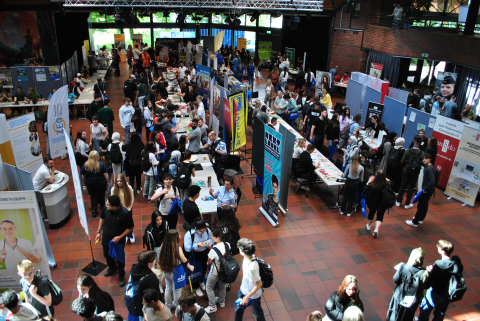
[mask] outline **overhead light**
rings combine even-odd
[[[149,17],[150,15],[150,11],[147,9],[139,13],[139,17],[142,18]]]
[[[194,21],[198,21],[197,22],[202,20],[204,18],[200,16],[192,16],[192,20]]]
[[[167,18],[168,16],[169,18],[170,12],[168,11],[164,11],[163,13],[163,17]]]
[[[233,25],[236,26],[240,26],[241,22],[241,20],[237,18],[236,17],[233,21]]]
[[[251,15],[250,22],[253,22],[259,18],[260,13],[258,11],[254,11]]]
[[[198,11],[198,15],[204,16],[208,14],[208,13],[205,9],[201,9]]]
[[[185,24],[185,21],[186,17],[185,13],[182,12],[177,15],[176,23],[181,25]]]
[[[186,9],[182,12],[186,15],[192,15],[193,12],[192,9]]]
[[[232,22],[232,18],[231,20],[230,16],[227,16],[227,17],[224,22],[227,24],[231,24]]]
[[[130,18],[130,22],[133,24],[139,24],[140,22],[140,21],[135,12],[131,12],[129,18]]]

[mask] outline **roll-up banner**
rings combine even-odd
[[[316,75],[315,97],[319,97],[321,93],[323,97],[322,89],[324,88],[329,92],[330,92],[331,80],[331,72],[319,71],[317,69],[316,74]]]
[[[285,47],[285,54],[286,60],[287,58],[290,63],[290,68],[292,68],[294,67],[295,59],[295,48],[291,48]]]
[[[279,195],[279,189],[281,177],[281,162],[282,140],[282,135],[272,128],[268,126],[264,126],[264,140],[265,156],[264,169],[263,200],[260,210],[271,224],[275,227],[278,227]]]
[[[244,49],[246,50],[247,40],[246,38],[238,38],[238,49],[240,52],[243,48]]]
[[[215,53],[220,49],[222,45],[225,32],[226,31],[219,31],[215,37],[215,47],[214,49]]]
[[[223,114],[224,115],[223,122],[223,139],[226,145],[227,149],[227,155],[231,154],[230,153],[230,150],[232,134],[231,112],[230,105],[229,101],[227,97],[223,97],[223,109],[224,107]]]
[[[234,129],[233,151],[238,149],[246,144],[245,125],[245,106],[244,93],[240,92],[229,97],[230,108],[232,112],[231,117],[232,126]]]
[[[258,52],[260,60],[266,60],[266,61],[270,60],[270,58],[272,51],[272,42],[264,42],[260,41],[259,43],[259,47]]]
[[[464,129],[464,123],[441,116],[437,116],[432,136],[437,138],[438,145],[435,163],[435,168],[441,171],[441,175],[437,185],[442,188],[446,188],[454,162],[455,158]]]
[[[196,77],[197,93],[203,97],[202,100],[203,103],[205,108],[207,108],[207,101],[209,98],[210,76],[210,67],[208,67],[201,65],[197,64],[196,67]]]
[[[19,282],[21,277],[18,274],[17,265],[20,261],[29,259],[33,264],[35,272],[40,269],[41,275],[51,279],[51,276],[46,249],[41,226],[43,223],[40,218],[36,196],[34,191],[18,191],[14,192],[2,192],[0,199],[0,218],[1,224],[0,242],[4,243],[0,252],[0,290],[4,290],[11,289],[20,290]]]
[[[86,235],[90,238],[89,233],[87,216],[86,215],[84,203],[83,198],[83,194],[82,187],[80,181],[77,164],[76,163],[75,156],[72,145],[69,139],[67,131],[64,131],[64,136],[67,147],[68,154],[69,158],[72,176],[70,177],[72,178],[76,196],[77,206],[79,217],[81,224],[85,231]]]
[[[126,61],[126,49],[125,38],[125,34],[114,34],[114,41],[119,54],[122,62]]]
[[[473,207],[479,189],[480,181],[480,131],[469,127],[465,126],[458,146],[458,149],[448,181],[445,192],[445,194],[463,203]]]
[[[384,105],[379,103],[369,101],[368,107],[364,125],[365,127],[371,124],[372,116],[376,115],[378,118],[378,122],[380,122],[382,118],[384,107]]]
[[[66,141],[63,132],[65,129],[69,135],[69,119],[68,96],[68,86],[63,86],[54,93],[49,104],[47,119],[48,136],[50,151],[50,156],[54,159],[65,154],[66,152]]]
[[[140,43],[143,43],[143,34],[132,34],[132,45],[133,43],[132,47],[135,48],[136,45],[139,45],[140,47]]]
[[[21,169],[30,172],[33,179],[39,167],[43,164],[42,155],[42,151],[39,140],[39,136],[37,130],[37,126],[34,113],[30,113],[18,117],[12,118],[7,121],[9,135],[16,166]]]
[[[223,125],[224,121],[223,104],[223,98],[227,98],[227,100],[230,93],[228,90],[221,86],[217,84],[214,87],[214,98],[213,102],[214,106],[213,111],[214,115],[219,119],[219,123]]]

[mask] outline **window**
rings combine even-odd
[[[150,16],[142,17],[141,18],[139,14],[141,14],[137,12],[136,14],[141,23],[150,23]]]
[[[419,59],[411,59],[409,67],[409,71],[416,71],[417,69],[417,60]]]
[[[283,18],[283,16],[281,16],[277,18],[272,17],[271,20],[271,27],[274,28],[282,28]]]
[[[153,28],[154,36],[154,41],[158,38],[171,38],[172,36],[171,37],[172,32],[180,32],[180,29],[178,28],[155,28],[154,30]]]
[[[224,24],[224,21],[226,17],[224,16],[226,15],[220,15],[212,14],[212,23],[215,24]]]
[[[259,17],[259,27],[266,27],[270,28],[271,27],[270,22],[270,15],[268,14],[261,14]]]
[[[94,23],[115,23],[115,20],[113,16],[110,16],[98,13],[99,12],[92,12],[90,15],[93,24]]]
[[[98,51],[101,47],[105,46],[107,47],[107,51],[110,51],[113,43],[114,43],[114,35],[117,34],[121,34],[121,33],[120,29],[113,28],[111,29],[93,29],[93,42],[95,51]]]
[[[257,20],[256,20],[252,22],[249,20],[251,20],[251,16],[249,15],[247,15],[246,18],[246,26],[251,26],[255,27],[257,23]]]
[[[218,29],[212,28],[212,33],[211,35],[215,38],[219,31],[225,31],[222,44],[225,45],[229,45],[229,47],[232,43],[232,30]]]
[[[141,34],[142,36],[142,41],[140,42],[146,43],[150,45],[151,43],[151,29],[149,28],[142,28],[140,29],[131,29],[133,30],[133,34]]]
[[[167,20],[164,16],[163,12],[158,12],[153,14],[153,22],[162,23],[166,23],[166,19]]]

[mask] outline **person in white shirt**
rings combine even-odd
[[[262,282],[260,275],[259,265],[254,254],[255,252],[255,244],[250,239],[242,238],[237,243],[240,253],[244,258],[242,266],[243,274],[242,282],[238,294],[240,299],[242,299],[241,303],[235,308],[235,320],[242,320],[245,309],[249,304],[249,300],[253,299],[253,304],[251,304],[252,311],[255,316],[257,321],[265,321],[263,310],[261,306]],[[240,307],[240,305],[244,306],[245,308]]]
[[[398,1],[396,4],[396,8],[395,6],[394,11],[392,14],[388,15],[389,17],[391,16],[395,17],[393,19],[392,28],[394,29],[398,29],[402,19],[403,15],[403,8],[402,8],[400,3]]]
[[[45,204],[44,200],[43,195],[40,191],[48,184],[52,184],[54,181],[54,174],[55,170],[54,163],[51,157],[48,156],[44,158],[44,164],[40,166],[35,175],[33,179],[33,184],[37,199],[38,204],[40,208],[42,217],[46,221],[48,221]]]
[[[143,315],[143,319],[146,321],[173,321],[173,316],[171,312],[159,299],[159,295],[157,291],[151,288],[145,290],[142,294],[142,298],[143,308],[142,307]]]
[[[120,108],[119,113],[120,122],[121,126],[124,130],[126,141],[128,145],[130,142],[130,128],[131,120],[135,112],[135,110],[132,106],[132,102],[131,101],[128,97],[124,99],[124,105]]]
[[[10,320],[15,321],[38,320],[38,321],[42,320],[39,311],[34,308],[31,304],[27,303],[19,303],[19,299],[15,291],[10,290],[3,293],[2,298],[3,305],[14,315]]]
[[[194,66],[192,64],[190,67],[191,82],[194,83],[196,82],[196,71]]]
[[[148,198],[148,202],[151,202],[151,199],[156,189],[157,166],[159,162],[156,157],[156,147],[154,141],[149,141],[146,146],[144,152],[148,152],[149,156],[149,161],[151,166],[148,171],[144,171],[143,173],[145,176],[145,180],[143,192],[143,197]]]
[[[184,66],[183,62],[181,62],[180,65],[179,69],[178,67],[179,79],[184,79],[185,75],[185,73],[188,69],[188,68]]]
[[[198,109],[197,110],[197,118],[200,119],[200,118],[204,120],[205,120],[205,112],[204,105],[202,101],[202,98],[204,98],[200,95],[197,96],[197,101],[199,105]]]
[[[82,86],[81,87],[85,88],[85,86],[82,80],[81,79],[81,74],[79,73],[77,73],[77,78],[76,78],[78,83]]]
[[[138,61],[139,60],[140,50],[138,49],[138,45],[135,45],[135,49],[133,51],[133,57],[134,61]]]

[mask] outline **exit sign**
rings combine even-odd
[[[269,30],[266,31],[267,34],[271,34],[271,31]]]
[[[427,58],[428,58],[429,54],[428,56],[428,53],[422,53],[421,56]]]

